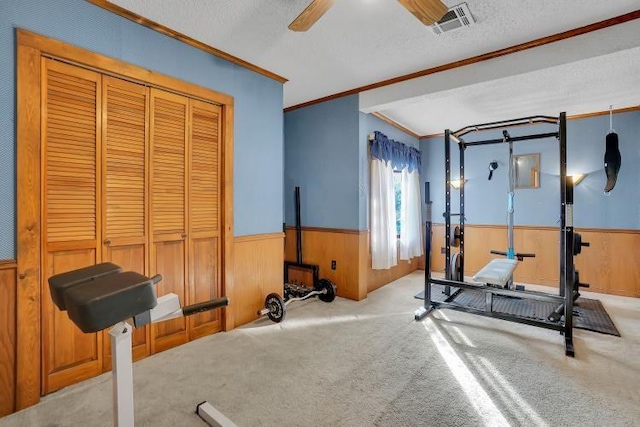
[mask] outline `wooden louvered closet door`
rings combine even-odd
[[[42,393],[46,394],[111,369],[111,353],[108,331],[84,335],[52,302],[47,281],[52,275],[107,261],[149,276],[160,273],[164,278],[157,286],[158,297],[171,292],[177,294],[183,306],[222,296],[222,220],[220,208],[222,201],[221,107],[49,59],[42,59],[42,112],[41,116],[42,156],[42,306]],[[217,310],[133,330],[133,356],[136,360],[222,329],[221,314]]]
[[[102,370],[102,333],[83,334],[69,319],[66,312],[59,311],[52,302],[47,280],[53,275],[95,264],[101,260],[100,229],[99,224],[100,202],[99,192],[100,178],[100,155],[99,144],[101,137],[99,100],[101,96],[100,74],[49,59],[42,59],[41,99],[42,104],[41,127],[42,149],[42,265],[42,393],[49,393],[72,383],[100,374]]]
[[[157,285],[158,296],[172,292],[178,295],[181,305],[185,305],[188,297],[186,285],[187,281],[186,267],[187,263],[187,191],[187,124],[188,98],[152,88],[150,108],[150,133],[151,147],[150,170],[151,208],[151,274],[162,274],[163,280]],[[186,318],[180,318],[152,325],[151,352],[155,353],[184,343],[188,340]]]
[[[189,186],[189,230],[188,234],[189,276],[189,304],[221,297],[221,235],[220,206],[221,168],[220,129],[221,107],[195,100],[190,100],[190,139]],[[189,316],[189,338],[194,339],[204,335],[216,332],[221,329],[220,310],[216,310]]]
[[[103,127],[102,198],[103,261],[112,262],[120,266],[126,271],[135,271],[141,274],[149,275],[148,257],[147,210],[147,192],[148,102],[148,87],[107,76],[103,76],[102,123]],[[137,360],[150,354],[149,326],[137,329],[132,332],[133,358]],[[104,370],[111,370],[111,348],[108,330],[104,333]]]

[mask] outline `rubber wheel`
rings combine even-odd
[[[265,302],[265,308],[269,310],[268,315],[269,319],[277,323],[281,322],[285,318],[286,312],[286,307],[284,301],[280,295],[276,293],[271,293],[266,297]]]
[[[323,278],[318,280],[318,282],[314,288],[319,291],[322,291],[326,289],[326,293],[320,294],[318,296],[319,299],[324,302],[331,302],[335,299],[336,293],[336,287],[329,279]]]

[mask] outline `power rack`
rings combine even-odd
[[[421,320],[437,308],[446,308],[559,331],[564,335],[565,354],[574,357],[573,332],[573,307],[579,284],[573,257],[580,252],[580,246],[587,246],[573,230],[573,181],[567,174],[566,113],[562,112],[559,117],[535,116],[468,126],[454,132],[447,129],[444,134],[446,179],[445,188],[445,279],[433,278],[431,272],[431,203],[429,193],[429,183],[425,183],[425,201],[427,206],[425,247],[426,251],[424,298],[424,305],[415,311],[415,320]],[[456,141],[459,150],[460,182],[464,183],[465,152],[467,148],[496,144],[508,143],[511,151],[513,142],[536,140],[556,138],[559,146],[560,170],[560,218],[559,222],[560,244],[559,295],[492,286],[487,284],[464,282],[464,259],[465,193],[464,184],[460,186],[459,213],[451,213],[451,140]],[[507,131],[503,131],[504,138],[465,142],[462,137],[472,132],[543,123],[557,125],[557,131],[510,137]],[[451,240],[451,217],[456,217],[460,220],[455,235],[459,240],[459,253],[456,260],[456,264],[452,265]],[[516,299],[537,304],[536,315],[512,308]],[[435,295],[434,286],[442,290],[441,295]],[[510,304],[504,304],[504,300],[509,300]],[[541,317],[540,312],[549,313]]]

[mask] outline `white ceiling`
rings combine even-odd
[[[640,0],[465,0],[478,23],[470,28],[437,36],[394,0],[340,0],[306,33],[288,31],[287,26],[311,0],[112,0],[113,3],[149,19],[288,79],[284,89],[284,108],[330,95],[541,38],[624,14],[640,8]],[[470,124],[537,114],[554,114],[564,110],[570,115],[606,110],[612,103],[615,109],[640,105],[640,19],[535,49],[365,92],[361,96],[361,111],[377,111],[420,135],[439,133],[446,127],[454,129]],[[462,0],[443,0],[450,7]]]

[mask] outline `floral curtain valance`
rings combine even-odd
[[[392,167],[397,170],[401,170],[408,168],[409,173],[415,170],[421,171],[421,153],[418,149],[390,139],[385,135],[379,131],[375,131],[373,140],[370,141],[371,147],[371,153],[374,158],[387,162],[391,161]]]

